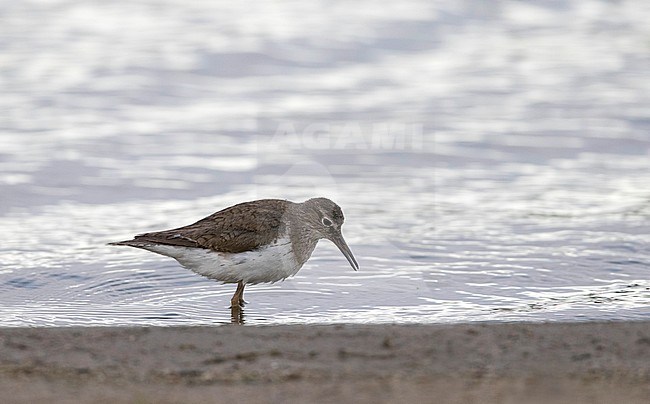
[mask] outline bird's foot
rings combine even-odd
[[[244,324],[244,310],[239,306],[235,306],[231,307],[231,323],[233,324],[240,325]]]
[[[247,303],[245,300],[241,299],[232,299],[230,309],[240,309],[244,307]]]

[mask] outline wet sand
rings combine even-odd
[[[176,328],[20,328],[0,330],[0,388],[3,403],[52,402],[122,402],[139,403],[260,402],[386,403],[393,402],[508,403],[648,403],[650,399],[650,322],[611,322],[607,323],[541,324],[479,324],[410,326],[376,325],[247,327],[239,326]]]

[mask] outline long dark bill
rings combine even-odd
[[[339,234],[334,235],[331,240],[339,249],[348,261],[354,270],[356,271],[360,268],[355,258],[347,244],[344,239],[341,233],[337,233]]]

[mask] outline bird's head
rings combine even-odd
[[[320,197],[310,199],[304,202],[304,212],[310,232],[319,239],[325,238],[331,241],[336,245],[355,271],[360,267],[344,239],[341,232],[341,228],[344,222],[344,216],[340,207],[335,203],[329,199]]]

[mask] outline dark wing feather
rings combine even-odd
[[[286,219],[285,214],[290,202],[281,200],[262,200],[239,204],[215,213],[193,224],[175,229],[142,234],[135,237],[132,243],[152,243],[187,247],[204,248],[222,252],[236,253],[255,249],[274,241],[286,231]]]

